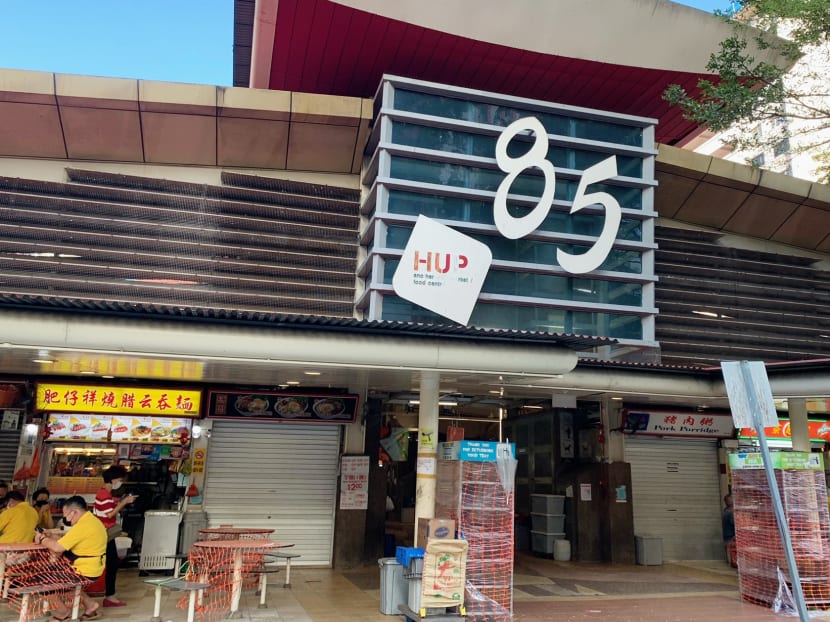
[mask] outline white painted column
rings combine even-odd
[[[439,394],[440,376],[439,372],[422,372],[421,376],[419,404],[417,465],[416,470],[416,490],[415,523],[417,527],[419,518],[433,518],[435,509],[436,478],[438,430]]]
[[[792,445],[794,451],[810,452],[810,446],[806,398],[788,398],[788,409],[790,421]]]
[[[601,421],[606,445],[602,448],[603,452],[602,460],[612,463],[625,461],[624,442],[624,435],[620,430],[622,426],[622,401],[614,400],[607,396],[603,396],[600,405],[600,409]]]

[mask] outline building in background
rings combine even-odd
[[[830,50],[826,44],[804,46],[802,55],[783,76],[782,80],[785,90],[799,95],[781,104],[781,116],[773,119],[762,119],[740,124],[728,131],[715,133],[707,130],[688,142],[687,146],[697,152],[758,168],[816,182],[824,176],[818,169],[822,163],[819,157],[826,152],[826,145],[830,137],[827,116],[821,112],[828,110],[826,93],[828,84],[827,75],[830,68]],[[791,39],[792,23],[777,23],[775,34],[785,39]],[[757,147],[736,148],[733,143],[737,136],[761,144]]]

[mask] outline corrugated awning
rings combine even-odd
[[[89,299],[75,299],[44,296],[9,294],[0,294],[0,308],[51,311],[58,310],[89,314],[102,314],[114,317],[141,316],[149,319],[180,320],[212,323],[267,326],[271,328],[305,328],[314,330],[372,334],[404,337],[408,335],[423,337],[540,344],[547,343],[578,351],[618,343],[615,339],[571,334],[468,327],[456,325],[427,324],[390,321],[374,321],[307,315],[292,315],[222,309],[172,306]]]

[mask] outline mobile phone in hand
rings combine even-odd
[[[36,532],[41,533],[45,533],[45,531],[42,527],[38,526],[35,529]]]

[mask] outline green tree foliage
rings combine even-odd
[[[733,25],[732,35],[721,42],[719,51],[711,56],[706,70],[716,75],[716,79],[698,81],[698,92],[690,93],[678,85],[671,85],[663,94],[664,100],[683,109],[684,116],[716,132],[726,132],[726,142],[735,148],[750,154],[772,150],[776,154],[805,152],[813,154],[817,163],[816,174],[825,182],[830,180],[830,13],[830,0],[744,0],[736,14],[718,14]],[[775,52],[785,67],[758,59],[749,52],[751,40],[759,49]]]

